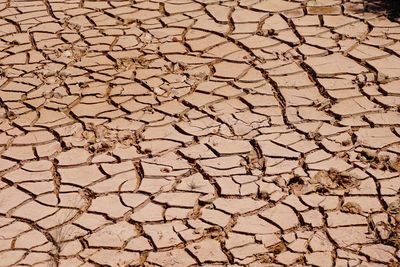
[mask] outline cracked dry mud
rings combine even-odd
[[[400,24],[389,20],[382,13],[364,13],[364,0],[259,0],[225,1],[208,0],[128,1],[50,0],[4,1],[0,5],[0,156],[0,266],[290,266],[397,266],[400,259],[400,158],[400,41]]]

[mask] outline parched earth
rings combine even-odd
[[[400,23],[388,20],[382,12],[365,12],[363,0],[250,0],[236,1],[196,0],[142,1],[34,0],[0,2],[0,266],[183,266],[365,266],[399,266],[400,254],[400,112]]]

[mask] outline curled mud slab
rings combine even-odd
[[[148,1],[29,0],[25,1],[1,1],[0,11],[0,266],[269,266],[396,266],[400,259],[400,175],[400,90],[400,24],[365,6],[363,0],[295,0],[194,1],[190,0]]]

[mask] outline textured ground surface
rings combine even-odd
[[[6,1],[0,2],[0,177],[0,266],[288,266],[396,266],[400,258],[399,172],[400,134],[400,25],[375,12],[363,13],[363,1],[329,0],[286,0],[200,1],[182,0],[160,1]]]

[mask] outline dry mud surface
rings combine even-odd
[[[149,1],[92,1],[82,0],[4,1],[0,2],[0,177],[0,266],[279,266],[399,266],[400,208],[399,192],[400,148],[400,24],[387,19],[382,13],[364,12],[363,0],[251,0],[235,1],[193,0]]]

